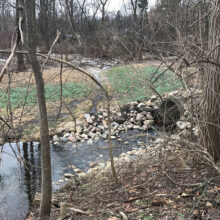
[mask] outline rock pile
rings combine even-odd
[[[157,101],[154,96],[147,102],[134,102],[118,107],[111,109],[111,126],[112,130],[111,139],[119,139],[119,134],[124,131],[135,129],[142,131],[146,131],[152,127],[154,123],[154,112],[157,107]],[[108,135],[107,116],[107,111],[104,109],[99,109],[96,115],[90,114],[85,114],[83,120],[76,120],[76,122],[72,122],[66,123],[65,127],[57,129],[57,133],[61,134],[61,138],[57,135],[53,135],[53,141],[54,145],[58,145],[61,141],[64,142],[85,142],[85,141],[89,144],[93,144],[93,141],[97,140],[100,138],[107,139]]]
[[[178,98],[184,107],[184,113],[176,123],[176,129],[174,134],[170,135],[170,140],[162,137],[158,137],[150,143],[151,144],[138,141],[137,145],[133,147],[133,149],[114,158],[115,165],[120,167],[125,164],[128,164],[136,159],[134,158],[143,159],[149,157],[154,149],[154,157],[158,148],[160,153],[162,152],[164,145],[168,151],[173,143],[188,135],[198,135],[198,128],[191,123],[190,122],[192,117],[187,108],[187,100],[191,95],[182,91],[175,91],[167,95],[167,97],[174,97]],[[149,129],[153,125],[155,124],[155,110],[160,106],[160,101],[154,96],[146,102],[134,102],[112,109],[112,139],[120,139],[119,136],[120,132],[131,129],[136,129],[144,131]],[[107,114],[104,109],[100,109],[96,115],[85,114],[83,121],[77,121],[75,128],[74,130],[69,129],[65,130],[61,139],[66,138],[68,140],[74,135],[78,138],[77,141],[87,141],[92,143],[93,140],[101,137],[105,139],[107,138]],[[73,176],[83,177],[89,175],[103,176],[111,170],[111,165],[110,160],[106,161],[94,161],[89,163],[89,169],[85,172],[72,165],[68,168],[72,168],[73,173],[65,173],[62,179],[54,184],[61,184],[59,183],[70,181]],[[54,141],[60,141],[59,137],[55,134]],[[196,95],[200,93],[200,91],[196,91]]]
[[[157,121],[158,112],[160,112],[161,101],[156,96],[152,96],[148,101],[144,102],[132,102],[121,106],[117,106],[111,109],[111,125],[112,131],[111,138],[112,140],[116,139],[120,140],[119,136],[121,132],[135,129],[133,130],[147,131],[153,127]],[[57,130],[58,135],[53,135],[53,144],[58,145],[62,142],[86,142],[92,145],[94,141],[98,140],[99,138],[108,139],[107,113],[107,109],[99,109],[96,114],[85,114],[83,120],[76,120],[76,122],[69,122],[63,127]],[[171,99],[175,98],[184,108],[176,124],[177,128],[181,131],[189,129],[191,126],[189,122],[191,118],[191,114],[189,112],[187,108],[188,104],[187,102],[192,94],[183,90],[176,90],[166,95],[165,98],[173,100]],[[193,94],[198,94],[202,91],[193,90]]]

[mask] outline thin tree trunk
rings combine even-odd
[[[35,0],[25,0],[25,11],[27,28],[28,46],[28,52],[30,63],[32,67],[34,73],[36,84],[39,109],[40,127],[41,154],[41,159],[42,181],[42,191],[41,196],[40,213],[40,217],[45,217],[50,215],[51,205],[51,168],[50,155],[49,136],[47,116],[47,112],[45,99],[44,88],[44,84],[42,75],[39,63],[36,56],[36,47],[35,14]]]
[[[203,86],[204,90],[202,106],[202,117],[203,117],[201,129],[201,139],[204,145],[212,156],[215,162],[220,161],[220,144],[219,140],[220,134],[220,67],[212,64],[208,64],[208,68],[205,72],[203,82]],[[209,41],[208,46],[209,52],[210,50],[209,60],[213,60],[217,63],[220,63],[220,46],[219,48],[220,40],[220,27],[219,23],[220,19],[220,0],[214,0],[212,3],[212,10],[210,18]]]
[[[17,33],[17,46],[18,50],[22,50],[23,48],[22,44],[24,43],[21,35],[20,28],[22,28],[23,24],[24,15],[22,14],[24,13],[23,8],[24,5],[22,4],[24,3],[23,0],[16,0],[16,21],[18,28]],[[24,60],[24,55],[22,54],[17,54],[17,70],[20,71],[24,71],[26,68]]]

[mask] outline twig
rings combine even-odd
[[[90,215],[91,213],[90,212],[86,212],[82,210],[77,208],[72,207],[70,208],[69,209],[69,210],[82,214]]]
[[[11,53],[4,66],[2,70],[1,69],[0,78],[0,84],[1,82],[3,77],[9,66],[12,61],[12,60],[14,57],[16,52],[17,44],[17,37],[16,35],[16,39],[15,39],[13,47]]]
[[[55,39],[52,44],[52,46],[51,46],[46,58],[43,63],[42,68],[41,66],[41,71],[42,73],[44,69],[46,64],[48,61],[52,52],[53,48],[58,40],[60,36],[61,32],[57,31],[57,34]]]
[[[136,200],[145,198],[154,194],[159,191],[157,190],[156,190],[152,192],[143,196],[140,196],[132,198],[129,199],[124,201],[124,203],[127,203],[132,202]]]
[[[120,213],[121,217],[122,215],[123,220],[128,220],[128,218],[121,210]]]
[[[11,127],[0,115],[0,120],[5,124],[7,125],[10,130],[11,128]]]

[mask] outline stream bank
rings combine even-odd
[[[2,161],[0,166],[1,182],[0,187],[1,191],[0,198],[0,205],[1,209],[0,216],[1,219],[13,219],[20,220],[24,219],[29,208],[32,204],[33,198],[36,192],[40,190],[40,147],[39,143],[22,143],[20,142],[18,146],[14,143],[10,144],[5,144],[3,147]],[[71,142],[57,146],[51,145],[51,155],[53,191],[57,190],[65,184],[70,181],[71,177],[76,176],[83,176],[96,170],[101,168],[109,167],[109,150],[106,141],[101,138],[92,145],[85,143],[77,143],[77,146]],[[129,156],[123,157],[131,160],[137,157],[136,152],[138,148],[143,149],[147,143],[151,142],[156,138],[154,133],[149,134],[148,136],[141,134],[142,133],[137,131],[135,132],[128,132],[121,135],[121,141],[115,140],[113,141],[114,147],[114,157],[118,157],[129,151],[131,152]],[[16,151],[17,155],[20,155],[24,163],[19,163],[17,159],[12,156],[14,152],[11,147]],[[126,142],[128,144],[122,144]]]

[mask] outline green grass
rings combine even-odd
[[[131,101],[142,100],[150,97],[153,93],[149,86],[149,81],[153,85],[157,92],[162,95],[166,93],[174,90],[181,87],[181,83],[179,82],[177,77],[173,73],[169,71],[163,72],[164,70],[149,66],[136,69],[129,65],[126,66],[114,67],[108,70],[106,73],[115,96],[122,102],[127,102]]]
[[[73,99],[76,98],[87,96],[90,94],[91,90],[89,87],[84,84],[80,83],[66,83],[63,87],[63,97],[68,99],[69,98]],[[11,89],[10,94],[10,99],[12,107],[19,107],[23,106],[27,92],[27,88],[23,87],[23,88],[18,87],[18,88]],[[60,85],[59,85],[47,84],[49,85],[45,85],[45,91],[46,101],[49,102],[54,101],[58,101],[60,98]],[[26,99],[26,106],[30,106],[37,102],[36,94],[36,88],[30,88]],[[7,106],[8,100],[8,95],[5,90],[0,90],[0,108],[4,108]]]

